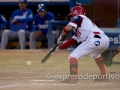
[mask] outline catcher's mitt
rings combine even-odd
[[[101,54],[103,58],[104,62],[104,63],[106,66],[110,66],[112,64],[113,60],[113,54],[112,50],[107,50],[105,51]]]
[[[119,47],[113,50],[108,49],[108,50],[105,51],[101,54],[103,58],[105,66],[106,65],[107,66],[111,66],[113,62],[113,56],[114,58],[116,54],[117,55],[119,53],[120,49]]]

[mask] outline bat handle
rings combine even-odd
[[[57,48],[58,44],[56,44],[56,46],[51,50],[53,51]]]

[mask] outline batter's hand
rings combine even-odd
[[[58,40],[57,38],[57,44],[59,45],[63,43],[63,41],[64,41],[62,36],[59,36]]]
[[[36,37],[40,36],[42,32],[39,30],[34,33],[35,37]]]
[[[55,51],[50,54],[53,55],[59,51],[59,47],[56,47]],[[50,50],[52,50],[51,48]]]
[[[17,19],[12,19],[11,23],[13,24],[17,22]]]

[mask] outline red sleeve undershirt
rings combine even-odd
[[[59,49],[64,49],[78,42],[74,39],[72,37],[71,39],[64,43],[59,46]]]

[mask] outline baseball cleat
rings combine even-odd
[[[62,82],[67,83],[77,83],[78,81],[79,80],[75,77],[69,77],[68,79],[62,80]]]

